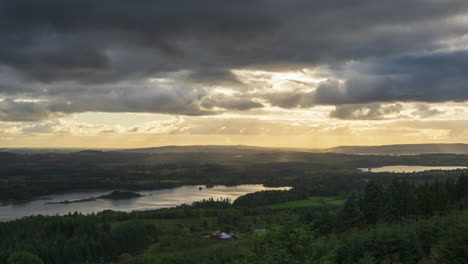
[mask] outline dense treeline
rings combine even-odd
[[[200,208],[227,208],[232,207],[231,200],[228,198],[218,198],[215,200],[214,198],[210,198],[208,199],[204,199],[201,201],[194,202],[191,207]]]
[[[292,220],[267,236],[264,242],[256,246],[251,256],[247,257],[244,263],[468,263],[468,212],[458,213],[468,207],[468,174],[463,174],[455,181],[451,179],[442,182],[438,181],[416,185],[403,180],[395,179],[389,187],[376,182],[369,182],[363,193],[353,193],[336,213],[330,211],[314,212],[312,216],[305,214],[305,218]]]
[[[344,229],[366,225],[373,225],[379,222],[391,222],[400,221],[411,216],[417,218],[445,214],[454,210],[465,207],[468,201],[468,174],[463,174],[456,181],[448,178],[445,182],[437,181],[416,185],[405,180],[395,179],[390,185],[385,186],[377,182],[369,182],[366,186],[365,191],[360,195],[353,193],[346,202],[343,207],[338,216],[338,225],[340,229]]]
[[[300,220],[293,219],[265,237],[261,243],[256,244],[250,253],[237,263],[257,263],[261,264],[274,263],[283,264],[300,263],[347,264],[355,263],[370,264],[403,263],[438,264],[442,263],[451,264],[457,264],[468,263],[468,213],[453,213],[446,216],[438,216],[418,221],[413,221],[403,224],[379,224],[368,229],[358,230],[354,229],[339,233],[335,233],[324,236],[319,234],[312,228]]]
[[[76,214],[62,217],[32,217],[19,221],[0,224],[0,263],[4,263],[13,252],[24,251],[38,255],[46,263],[81,263],[87,261],[99,262],[112,260],[124,252],[134,253],[148,245],[152,242],[157,241],[158,233],[154,226],[136,221],[125,223],[113,228],[106,222],[102,222],[96,217]]]
[[[17,252],[26,252],[36,255],[46,263],[99,263],[120,260],[139,253],[151,244],[157,245],[164,251],[174,252],[195,237],[202,237],[216,230],[220,230],[240,232],[249,232],[256,225],[258,216],[267,214],[255,209],[232,208],[228,199],[215,200],[211,199],[196,203],[192,206],[182,206],[175,208],[127,213],[121,212],[105,211],[96,215],[92,214],[86,216],[75,213],[64,216],[34,216],[10,222],[0,223],[0,263],[7,263],[8,257]],[[167,254],[169,260],[172,254]],[[229,209],[223,207],[228,204]]]
[[[395,177],[386,188],[384,176],[368,183],[369,179],[365,178],[361,180],[361,184],[357,184],[353,187],[346,190],[351,190],[360,188],[365,189],[364,195],[360,198],[355,192],[348,200],[345,207],[348,210],[356,210],[374,212],[377,214],[389,206],[390,209],[385,217],[390,218],[389,214],[398,219],[414,214],[420,214],[431,215],[435,212],[450,211],[454,205],[455,201],[460,200],[459,193],[464,192],[459,190],[464,183],[457,182],[454,178],[446,178],[444,182],[439,180],[431,181],[419,182],[413,178],[409,177],[413,181],[401,180]],[[238,198],[234,201],[233,206],[239,206],[256,207],[304,199],[316,195],[337,195],[339,191],[346,189],[338,188],[326,193],[320,192],[314,186],[305,185],[298,186],[288,191],[264,191],[248,194]],[[333,186],[331,183],[326,186]],[[463,180],[463,177],[457,181]]]
[[[306,191],[302,189],[301,190],[297,189],[291,189],[293,190],[277,191],[263,191],[247,194],[236,199],[233,204],[234,206],[255,207],[262,206],[291,201],[304,199],[310,196],[311,192]]]

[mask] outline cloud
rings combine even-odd
[[[0,121],[31,121],[48,119],[81,112],[145,112],[194,116],[218,114],[231,111],[242,111],[269,106],[284,108],[308,108],[320,105],[336,105],[337,109],[330,115],[343,119],[382,119],[385,115],[396,114],[399,110],[377,104],[393,104],[396,108],[399,102],[432,102],[463,101],[468,99],[468,52],[456,40],[467,33],[468,2],[464,0],[430,1],[423,0],[407,1],[399,0],[388,2],[363,0],[331,2],[316,2],[305,0],[249,0],[229,1],[209,0],[203,1],[181,0],[166,1],[86,0],[67,2],[56,0],[30,1],[2,0],[0,7],[0,96],[7,99],[0,103]],[[319,83],[301,79],[273,78],[264,72],[302,71],[305,67],[322,70]],[[418,114],[423,118],[439,114],[433,109],[419,109]],[[227,87],[235,91],[235,96],[222,96],[215,89]],[[255,72],[246,78],[235,73],[240,70]],[[24,102],[24,98],[41,99],[36,102]]]
[[[330,117],[334,118],[350,120],[379,120],[384,119],[388,115],[399,115],[403,108],[402,104],[395,104],[385,105],[374,103],[375,104],[361,105],[344,105],[336,106],[336,109],[330,112]]]
[[[344,82],[333,80],[321,83],[316,90],[315,103],[320,104],[349,104],[379,102],[392,102],[396,101],[409,102],[413,101],[426,102],[464,101],[468,99],[468,51],[460,51],[458,52],[444,53],[416,56],[406,56],[379,61],[372,61],[352,64],[344,73],[337,73],[338,77],[345,78]]]
[[[211,115],[216,113],[214,111],[204,110],[200,105],[200,99],[207,93],[203,90],[185,86],[183,85],[179,86],[173,83],[157,83],[144,81],[129,83],[123,83],[112,85],[104,85],[93,87],[78,85],[74,85],[68,88],[56,87],[50,87],[41,97],[41,93],[35,93],[40,100],[28,100],[7,98],[0,102],[0,121],[35,121],[67,115],[74,113],[91,112],[150,112],[189,115]]]
[[[189,68],[194,64],[217,64],[202,57],[208,55],[203,53],[227,53],[238,48],[227,46],[224,52],[222,45],[233,42],[238,44],[247,39],[253,38],[260,33],[266,34],[275,27],[276,21],[262,1],[248,1],[224,2],[211,0],[200,2],[181,0],[168,2],[164,1],[141,1],[137,4],[124,0],[111,1],[105,0],[97,2],[90,0],[68,3],[56,0],[46,0],[39,3],[6,0],[0,3],[1,15],[2,42],[0,46],[0,60],[2,64],[15,69],[33,78],[43,81],[65,80],[86,81],[94,81],[99,80],[114,81],[118,75],[142,75],[156,72]],[[135,69],[134,64],[137,59],[142,59]],[[191,60],[186,59],[187,55],[196,55]],[[131,62],[127,67],[121,65],[122,62]]]
[[[417,119],[421,118],[423,119],[445,114],[447,112],[432,107],[428,104],[420,103],[411,104],[399,103],[394,103],[390,104],[386,103],[371,103],[367,104],[357,104],[337,105],[334,110],[330,111],[329,117],[344,120],[378,120],[401,119]]]
[[[37,102],[30,102],[16,101],[12,99],[5,99],[0,102],[0,121],[35,121],[52,118],[62,117],[64,114],[60,112],[52,111],[45,105],[41,103]]]
[[[209,97],[203,97],[200,103],[202,107],[209,109],[216,107],[221,108],[232,110],[240,110],[240,111],[263,107],[261,103],[253,101],[248,98],[232,98],[232,96],[225,95],[221,94],[216,94]]]
[[[301,107],[306,108],[314,106],[314,97],[313,99],[314,94],[309,92],[310,93],[299,91],[291,91],[285,92],[269,93],[261,96],[265,99],[273,106],[284,108],[294,108]]]
[[[361,0],[351,3],[312,3],[306,0],[294,0],[286,2],[278,0],[228,1],[209,0],[201,2],[187,0],[163,1],[140,1],[136,3],[124,0],[86,0],[70,3],[57,0],[46,0],[38,2],[27,2],[12,0],[3,0],[1,4],[0,26],[2,30],[2,42],[0,46],[0,63],[33,78],[44,81],[62,80],[111,82],[121,78],[139,77],[157,72],[190,69],[201,74],[233,68],[260,65],[327,64],[366,58],[398,55],[437,47],[438,40],[465,32],[463,21],[454,20],[447,24],[446,20],[466,13],[468,5],[464,0],[430,1],[415,0],[410,2],[401,0],[384,3]],[[402,7],[406,10],[413,12],[402,12]]]
[[[430,105],[426,104],[417,104],[416,106],[416,110],[410,114],[414,116],[418,116],[421,118],[425,118],[432,117],[438,115],[445,113],[444,112],[436,108],[431,108]]]

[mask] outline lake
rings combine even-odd
[[[205,199],[212,198],[228,198],[233,201],[240,196],[250,193],[266,190],[287,190],[291,187],[285,187],[273,188],[260,185],[219,186],[207,188],[203,185],[191,185],[170,189],[139,191],[139,193],[146,196],[122,200],[115,200],[97,199],[96,201],[62,204],[44,204],[51,202],[59,202],[67,200],[71,201],[84,199],[92,197],[98,197],[109,193],[112,191],[98,191],[72,192],[45,196],[29,202],[0,206],[0,221],[7,221],[33,215],[63,215],[76,211],[85,214],[96,213],[107,209],[119,211],[149,210],[154,209],[174,207],[183,204],[188,204]],[[203,190],[198,190],[200,186]]]
[[[418,172],[432,170],[450,170],[463,169],[467,169],[467,167],[459,166],[413,166],[403,165],[399,165],[397,166],[386,166],[374,168],[370,168],[372,173],[373,172]],[[368,168],[358,168],[363,171],[368,171]]]

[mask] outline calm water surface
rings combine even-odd
[[[467,167],[459,166],[414,166],[400,165],[398,166],[386,166],[374,168],[370,168],[372,172],[417,172],[431,170],[450,170],[463,169],[467,169]],[[368,168],[358,168],[363,171],[368,171]]]
[[[68,200],[70,201],[96,197],[109,193],[110,191],[73,192],[42,197],[37,200],[24,203],[0,206],[0,221],[7,221],[12,220],[26,216],[37,215],[62,215],[77,211],[85,214],[96,213],[108,209],[118,211],[123,211],[144,210],[173,207],[183,204],[187,204],[204,199],[212,198],[228,198],[233,201],[240,196],[250,193],[265,190],[280,190],[289,189],[290,187],[271,188],[260,185],[219,186],[211,188],[207,188],[203,185],[197,185],[195,186],[184,186],[172,189],[141,191],[137,192],[146,196],[136,198],[121,200],[112,200],[100,199],[93,201],[63,204],[44,204],[47,202],[58,202]],[[202,186],[202,190],[198,189]]]

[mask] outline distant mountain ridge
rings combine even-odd
[[[146,153],[171,153],[194,152],[220,152],[224,153],[237,152],[270,152],[274,151],[297,152],[322,153],[362,154],[377,155],[405,155],[428,154],[441,154],[445,153],[450,154],[468,154],[468,144],[456,143],[458,144],[404,144],[392,145],[370,146],[340,146],[326,149],[286,148],[262,147],[239,145],[204,145],[182,146],[166,146],[147,148],[117,150],[121,152]]]
[[[171,153],[194,152],[233,152],[266,152],[283,151],[306,152],[321,152],[321,149],[309,149],[269,147],[262,147],[242,145],[192,145],[188,146],[165,146],[145,148],[125,149],[119,150],[115,150],[121,152],[144,153]]]
[[[70,153],[82,151],[86,150],[88,149],[76,148],[0,148],[0,152],[4,152],[20,154],[35,154],[54,153]]]
[[[335,153],[352,154],[369,154],[376,155],[380,154],[395,155],[404,155],[427,154],[440,154],[444,153],[451,154],[468,154],[468,144],[455,143],[457,144],[406,144],[392,145],[370,146],[342,146],[331,148],[326,149],[325,152]]]
[[[364,155],[405,155],[428,154],[468,154],[468,144],[457,143],[451,144],[439,143],[441,144],[405,144],[391,145],[369,146],[340,146],[331,148],[319,149],[297,148],[264,147],[241,145],[207,145],[171,146],[164,146],[144,148],[120,149],[99,149],[59,148],[0,148],[0,152],[5,152],[21,154],[60,153],[87,152],[97,152],[95,151],[112,152],[141,153],[195,153],[199,152],[212,153],[248,153],[271,152],[280,152],[327,153],[353,154]]]

